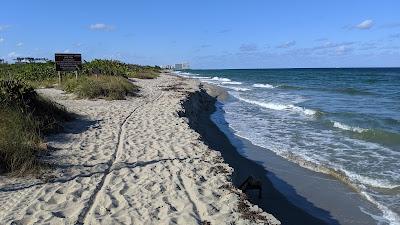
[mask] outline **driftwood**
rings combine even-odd
[[[253,177],[254,176],[250,176],[238,187],[244,192],[246,192],[248,190],[258,190],[259,192],[259,198],[262,198],[262,184],[261,180],[259,180]]]

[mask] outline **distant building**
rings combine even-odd
[[[14,59],[16,62],[16,64],[20,64],[33,63],[44,63],[50,60],[46,59],[47,58],[41,58],[25,57],[16,57],[18,58]]]
[[[166,69],[172,70],[176,68],[175,67],[174,65],[163,65],[165,66],[161,66],[161,68]]]
[[[175,64],[175,70],[181,70],[190,69],[190,67],[188,63],[181,63],[179,64]]]

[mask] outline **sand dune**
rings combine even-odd
[[[33,179],[2,177],[0,184],[0,224],[70,224],[208,224],[272,224],[280,224],[275,218],[245,201],[252,211],[266,219],[254,221],[245,218],[237,207],[241,199],[239,191],[231,187],[230,179],[231,169],[223,160],[218,152],[212,150],[199,140],[200,136],[188,126],[186,119],[178,116],[178,112],[182,109],[180,102],[191,92],[197,91],[199,87],[198,82],[167,75],[163,75],[155,80],[138,80],[139,85],[143,87],[141,97],[131,98],[123,101],[87,100],[76,100],[61,91],[53,89],[41,89],[40,93],[60,103],[79,116],[77,120],[66,124],[65,132],[47,138],[52,150],[42,159],[53,164],[54,168],[40,179]]]

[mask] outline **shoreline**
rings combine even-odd
[[[268,181],[263,181],[270,189],[274,189],[275,195],[281,197],[281,204],[285,206],[285,201],[289,200],[286,204],[287,209],[279,211],[274,211],[273,207],[270,206],[271,200],[260,200],[253,198],[252,203],[258,205],[266,211],[270,212],[275,216],[284,224],[291,224],[287,217],[280,215],[283,212],[287,212],[297,207],[298,211],[308,215],[315,220],[312,224],[324,223],[331,224],[376,224],[380,220],[373,216],[380,213],[375,205],[363,198],[350,187],[329,175],[309,170],[285,159],[262,147],[256,146],[247,140],[236,136],[230,128],[220,128],[228,122],[217,123],[211,118],[218,107],[214,106],[213,109],[204,110],[200,116],[201,126],[193,126],[194,129],[205,137],[204,141],[212,148],[220,150],[226,162],[235,169],[233,176],[234,182],[238,187],[249,173],[239,171],[246,170],[255,171],[251,175],[257,174],[260,178],[267,178]],[[212,89],[221,89],[226,93],[224,88],[201,82],[208,87],[215,87]],[[215,142],[222,140],[226,143],[222,145]],[[296,224],[296,219],[294,219],[292,224]],[[245,159],[238,160],[240,156]],[[316,190],[318,194],[313,195]],[[214,131],[210,135],[210,130]],[[289,171],[282,172],[284,169]],[[227,92],[224,97],[227,98]]]
[[[38,223],[101,224],[123,223],[128,224],[157,224],[161,223],[192,224],[280,224],[276,218],[247,201],[242,192],[233,186],[231,182],[232,169],[222,158],[220,153],[210,148],[200,141],[201,137],[187,125],[188,119],[178,115],[183,109],[182,102],[199,91],[199,83],[190,80],[184,81],[174,76],[163,74],[155,80],[131,80],[142,88],[140,97],[130,97],[125,100],[113,101],[76,99],[60,90],[52,89],[39,89],[39,93],[63,105],[70,111],[78,115],[77,119],[66,124],[64,132],[45,137],[51,149],[40,158],[44,161],[51,164],[53,168],[45,173],[45,178],[25,178],[2,177],[0,184],[0,223],[5,224],[13,223],[32,224]],[[191,110],[197,110],[195,105]]]
[[[202,95],[203,100],[206,104],[196,112],[197,116],[189,120],[190,127],[200,134],[203,140],[210,148],[221,152],[224,161],[230,165],[234,170],[232,180],[235,186],[239,186],[248,176],[252,175],[262,181],[262,189],[263,195],[260,201],[252,196],[249,197],[252,203],[257,205],[265,211],[270,213],[276,217],[283,224],[299,224],[300,221],[305,224],[326,224],[325,222],[311,215],[293,204],[289,201],[274,187],[272,183],[265,175],[266,172],[262,166],[255,162],[243,156],[237,151],[235,147],[226,136],[214,123],[210,117],[216,111],[215,103],[219,93],[208,93],[204,92]]]

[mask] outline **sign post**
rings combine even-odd
[[[81,54],[72,54],[60,53],[56,53],[55,56],[55,61],[56,71],[58,72],[59,78],[59,83],[61,84],[62,77],[61,76],[61,72],[70,72],[74,71],[76,79],[78,79],[78,71],[82,69],[82,58]]]

